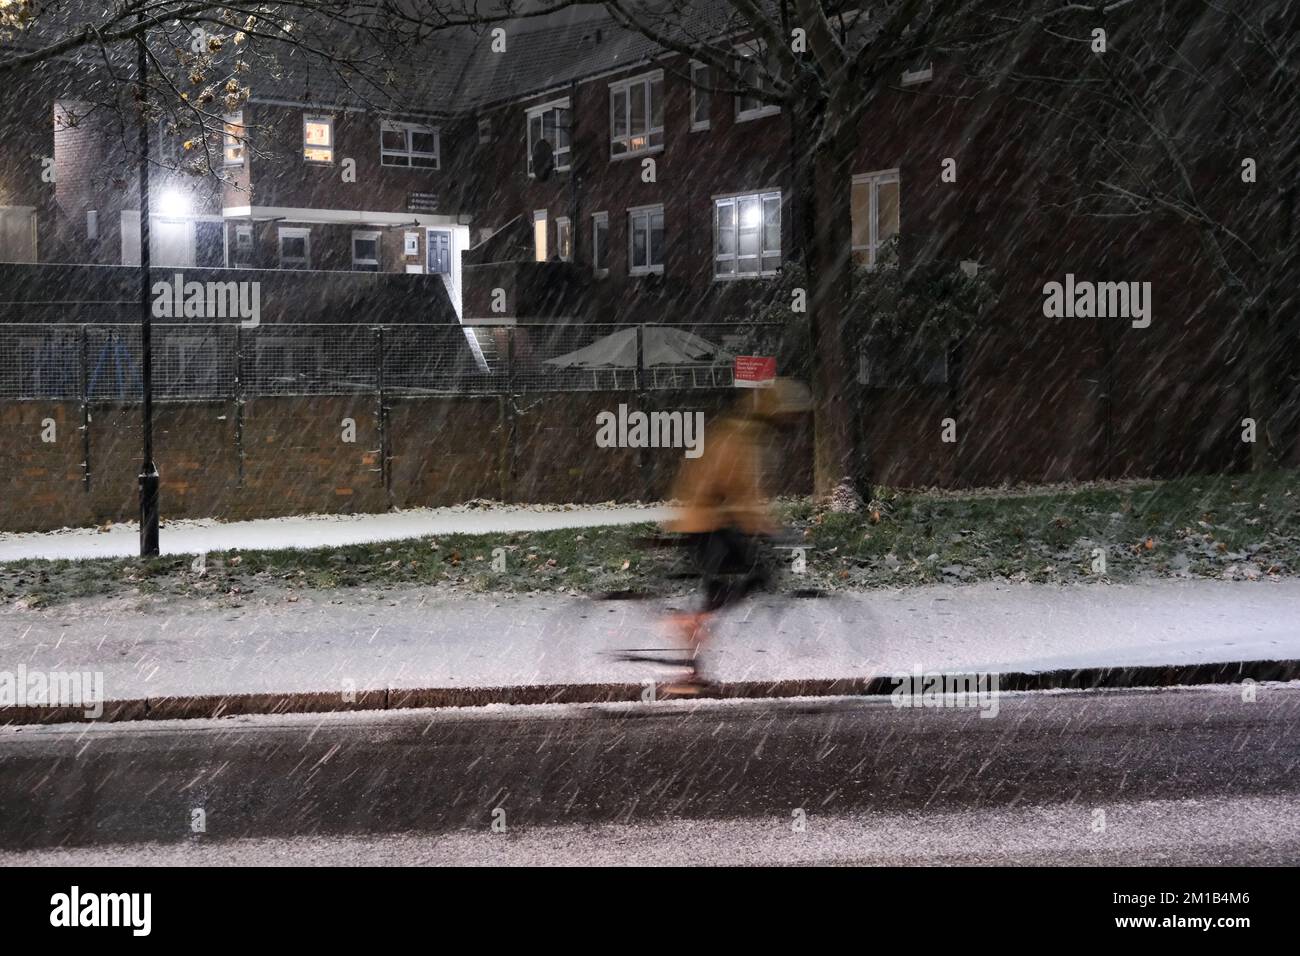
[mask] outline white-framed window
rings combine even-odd
[[[438,169],[440,165],[440,135],[438,129],[424,125],[386,120],[381,122],[381,166],[393,167]]]
[[[709,65],[698,63],[691,63],[691,131],[709,130],[710,126],[711,92],[711,71]]]
[[[898,233],[900,217],[900,194],[899,171],[895,169],[854,175],[851,184],[852,252],[855,262],[870,266],[876,263],[881,245]]]
[[[736,49],[738,58],[737,71],[744,86],[749,89],[768,91],[772,89],[771,76],[775,68],[764,49],[760,47],[746,46]],[[780,105],[766,102],[756,94],[746,92],[735,95],[735,117],[738,123],[780,113]]]
[[[611,158],[631,156],[662,149],[664,144],[663,107],[663,70],[658,70],[651,73],[609,84],[611,127]]]
[[[535,261],[540,262],[546,261],[548,256],[548,232],[547,211],[543,209],[534,211],[534,227]]]
[[[242,112],[236,112],[223,116],[223,160],[225,166],[241,166],[244,162],[245,135]]]
[[[781,194],[778,190],[758,193],[714,197],[715,278],[724,279],[774,275],[781,267]]]
[[[607,275],[609,270],[608,253],[609,219],[607,212],[597,212],[592,215],[592,253],[591,257],[593,272],[598,275]]]
[[[232,266],[238,268],[247,268],[252,266],[254,261],[253,228],[251,224],[237,224],[234,229],[235,241],[231,252]]]
[[[664,272],[664,218],[663,205],[654,205],[628,209],[629,235],[629,275],[660,274]]]
[[[354,230],[351,235],[352,255],[352,271],[380,272],[380,260],[381,232]]]
[[[573,239],[571,221],[566,217],[556,217],[556,252],[561,261],[571,262],[573,258]]]
[[[492,123],[490,117],[483,117],[478,120],[477,126],[478,134],[478,143],[483,146],[492,142]]]
[[[334,122],[332,116],[312,114],[303,114],[303,158],[305,162],[320,163],[333,163],[334,155]]]
[[[282,227],[278,228],[279,261],[281,269],[311,269],[311,259],[310,228]]]
[[[414,256],[419,255],[419,232],[404,232],[404,239],[403,254],[407,256]]]
[[[552,170],[562,171],[570,169],[571,152],[570,131],[570,101],[566,99],[531,108],[527,112],[527,169],[530,176],[534,175],[534,158],[538,143],[545,141],[550,148],[552,159]]]

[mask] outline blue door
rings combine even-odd
[[[449,230],[431,230],[427,230],[427,272],[431,274],[441,274],[450,275],[452,271],[451,264],[451,234]]]

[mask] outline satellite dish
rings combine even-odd
[[[545,139],[539,139],[534,145],[532,155],[532,170],[536,181],[544,181],[548,179],[553,170],[553,150],[551,144]]]

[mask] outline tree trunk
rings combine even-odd
[[[1291,280],[1300,261],[1294,249],[1296,187],[1289,185],[1280,191],[1276,207],[1277,223],[1274,232],[1280,259],[1270,270],[1260,293],[1248,307],[1246,317],[1247,388],[1249,413],[1256,423],[1256,440],[1251,446],[1251,471],[1273,470],[1294,464],[1297,428],[1300,424],[1300,372],[1296,356],[1300,333],[1294,318],[1295,294]]]
[[[850,161],[856,142],[856,129],[852,124],[838,123],[835,103],[831,103],[824,121],[835,125],[833,135],[822,137],[811,151],[806,147],[801,161],[803,209],[809,222],[804,241],[804,259],[807,271],[808,314],[815,410],[814,496],[823,500],[844,485],[863,498],[870,498],[870,478],[859,425],[860,409],[857,375],[857,346],[848,309],[852,282],[850,188]]]
[[[1257,472],[1278,469],[1292,464],[1299,413],[1294,354],[1297,341],[1297,331],[1278,319],[1274,310],[1285,294],[1275,288],[1249,308],[1246,316],[1247,338],[1247,381],[1249,414],[1256,424],[1255,442],[1251,446],[1251,470]]]

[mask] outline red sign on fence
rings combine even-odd
[[[751,388],[772,386],[776,376],[776,358],[759,356],[736,356],[734,367],[734,387]]]

